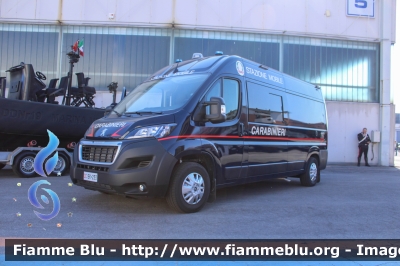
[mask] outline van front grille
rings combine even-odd
[[[82,152],[81,156],[82,160],[96,162],[102,162],[111,163],[113,162],[118,150],[118,146],[100,146],[82,145]]]

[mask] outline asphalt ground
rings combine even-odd
[[[199,213],[189,214],[181,214],[170,210],[164,199],[137,200],[111,195],[107,195],[75,186],[69,186],[70,180],[68,176],[46,178],[52,184],[46,187],[57,193],[61,203],[61,209],[58,215],[50,221],[43,221],[36,217],[34,210],[44,213],[51,212],[52,204],[43,210],[38,210],[30,204],[27,194],[29,188],[34,182],[45,179],[41,177],[27,179],[15,177],[11,169],[0,170],[0,200],[2,207],[0,214],[0,246],[4,247],[4,238],[73,238],[96,239],[400,239],[400,196],[400,154],[396,158],[396,167],[370,167],[350,165],[329,165],[321,173],[321,182],[314,187],[302,187],[297,178],[278,179],[217,190],[217,201],[207,204]],[[4,248],[0,248],[0,254],[4,254]],[[375,265],[366,263],[361,265]]]
[[[207,238],[220,239],[224,238],[253,239],[287,239],[312,238],[316,239],[337,238],[400,238],[400,196],[400,168],[392,167],[358,167],[350,165],[329,165],[321,174],[321,182],[314,187],[303,187],[297,178],[277,179],[218,190],[216,202],[207,204],[200,212],[192,214],[180,214],[171,210],[164,199],[154,199],[138,200],[91,191],[74,185],[69,187],[70,180],[68,176],[46,178],[52,184],[46,187],[57,193],[61,203],[61,209],[57,217],[49,221],[42,221],[35,216],[34,210],[50,214],[52,207],[38,210],[30,204],[26,193],[34,182],[45,179],[41,177],[27,179],[15,177],[11,169],[0,170],[0,197],[2,204],[2,210],[0,214],[0,237],[57,238],[101,238],[166,239]],[[57,223],[62,223],[61,227],[57,227]]]

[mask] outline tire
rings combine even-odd
[[[5,166],[5,164],[0,163],[0,170],[4,168]]]
[[[23,152],[22,152],[14,159],[12,167],[14,173],[20,177],[25,178],[29,178],[37,176],[37,174],[34,169],[34,160],[36,156],[36,153],[29,151],[25,151]]]
[[[307,166],[305,170],[305,173],[300,176],[301,185],[310,187],[315,185],[318,181],[319,183],[320,176],[319,178],[320,172],[319,165],[317,159],[314,157],[310,157],[310,158],[307,163]]]
[[[175,170],[172,176],[166,199],[169,206],[176,211],[186,213],[191,213],[199,211],[204,206],[208,199],[210,191],[210,179],[208,174],[204,167],[197,163],[191,162],[183,162]]]
[[[61,177],[62,176],[68,173],[70,168],[70,160],[68,155],[67,155],[63,152],[59,152],[58,155],[58,161],[56,165],[56,166],[51,174],[57,176],[59,171],[61,173]]]

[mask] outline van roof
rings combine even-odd
[[[165,67],[151,75],[146,81],[167,77],[175,75],[179,75],[178,73],[182,74],[188,72],[210,72],[211,67],[218,61],[222,58],[226,58],[230,56],[214,56],[199,58],[192,59],[181,62],[174,63]]]
[[[223,69],[225,73],[231,73],[237,75],[244,76],[249,79],[265,83],[275,87],[279,87],[288,91],[323,101],[322,94],[319,87],[274,69],[268,66],[234,55],[220,55],[214,56],[197,58],[175,63],[165,67],[155,73],[145,80],[146,81],[165,78],[167,77],[198,73],[212,73],[219,69],[223,68],[228,65],[227,69]]]

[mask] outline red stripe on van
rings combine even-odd
[[[259,139],[270,140],[291,141],[300,141],[304,142],[308,141],[319,142],[323,143],[326,141],[324,139],[316,138],[291,138],[287,137],[267,136],[245,136],[241,137],[237,136],[231,136],[211,135],[182,135],[178,136],[173,136],[157,139],[160,141],[172,139],[176,139],[197,138],[201,138],[206,139],[210,138],[227,139]]]

